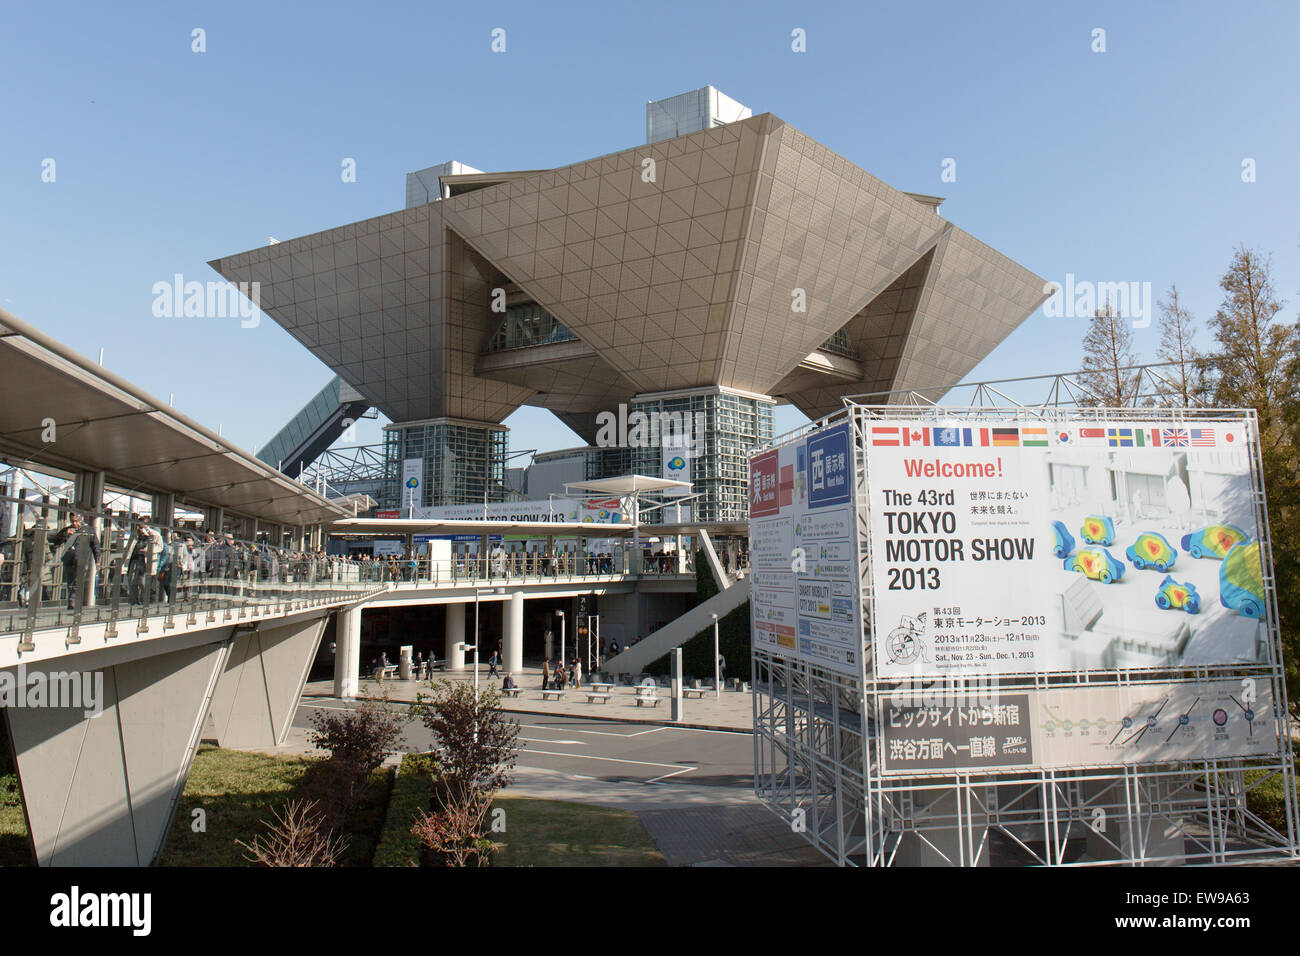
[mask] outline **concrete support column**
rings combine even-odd
[[[147,866],[157,858],[188,774],[215,685],[226,659],[228,642],[219,641],[132,660],[122,660],[118,648],[85,657],[104,663],[88,663],[70,675],[81,682],[81,704],[70,707],[0,707],[0,719],[7,720],[37,863],[42,866]],[[26,665],[28,679],[39,670],[49,683],[67,678],[67,661],[47,661]],[[93,700],[93,717],[81,706]]]
[[[503,621],[503,657],[505,670],[518,676],[523,670],[523,641],[524,597],[522,592],[516,591],[510,595],[504,608]]]
[[[446,604],[445,648],[444,653],[447,669],[461,671],[465,670],[465,653],[462,647],[457,646],[464,643],[465,633],[466,603]]]
[[[75,479],[75,507],[97,514],[103,507],[105,487],[105,472],[79,472]],[[91,582],[82,595],[83,606],[89,607],[97,604],[97,591],[93,583],[97,580],[99,569],[92,554],[87,554],[86,581]],[[107,554],[109,547],[104,520],[96,515],[90,518],[88,522],[94,536],[100,543],[103,551]],[[82,585],[80,580],[75,584],[80,589]]]
[[[151,520],[153,524],[170,526],[174,523],[175,501],[175,494],[153,494],[151,498]]]
[[[285,742],[327,620],[324,616],[277,626],[270,622],[236,629],[232,639],[230,653],[216,688],[209,711],[206,736],[217,740],[220,746],[239,749],[269,748]]]
[[[360,672],[360,629],[362,612],[360,606],[351,606],[338,612],[335,632],[336,642],[334,685],[334,696],[341,698],[354,698],[358,695]]]

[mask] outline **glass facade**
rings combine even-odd
[[[486,351],[491,352],[571,341],[576,341],[577,337],[551,315],[535,303],[529,302],[507,307],[503,321],[489,342]]]
[[[584,480],[594,480],[622,476],[632,472],[632,450],[625,447],[606,447],[590,446],[586,451]]]
[[[855,360],[860,360],[860,355],[853,346],[846,330],[842,329],[838,331],[819,347],[820,351],[838,355]]]
[[[507,488],[505,483],[508,427],[500,425],[487,425],[448,420],[439,420],[417,424],[388,426],[385,430],[384,478],[381,508],[397,508],[406,504],[399,492],[404,460],[415,459],[423,460],[422,495],[419,505],[437,507],[450,505],[505,501]]]
[[[691,464],[693,492],[702,496],[690,502],[694,519],[706,521],[745,520],[748,516],[748,456],[752,450],[771,441],[773,434],[773,416],[774,402],[715,389],[659,398],[643,399],[630,404],[629,412],[644,412],[654,422],[663,420],[659,415],[675,413],[678,421],[689,421],[695,443]],[[662,441],[656,428],[650,447],[630,449],[632,471],[639,474],[663,477]]]

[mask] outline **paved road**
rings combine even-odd
[[[521,751],[517,766],[559,772],[571,778],[628,783],[658,783],[670,780],[675,784],[748,788],[752,786],[753,738],[749,733],[700,730],[556,716],[519,714]],[[301,701],[293,726],[308,729],[312,712],[317,709],[344,709],[355,705],[336,698],[312,698]],[[406,752],[428,751],[432,744],[431,734],[416,720],[410,720],[405,728]]]

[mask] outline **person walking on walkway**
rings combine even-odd
[[[499,677],[498,668],[501,663],[500,653],[495,650],[489,659],[489,677],[494,678]]]
[[[580,660],[575,658],[571,666],[572,682],[574,689],[581,690],[581,685],[582,668]]]
[[[548,657],[544,661],[541,673],[542,679],[541,689],[546,690],[550,689],[551,674],[550,667],[550,661]]]

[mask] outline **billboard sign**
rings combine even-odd
[[[691,443],[684,440],[671,442],[666,437],[662,446],[662,476],[666,479],[691,482]],[[691,493],[690,489],[664,489],[663,497],[681,497]]]
[[[1060,687],[927,702],[909,693],[881,698],[882,773],[893,774],[1033,768],[1058,769],[1134,765],[1272,755],[1278,751],[1278,720],[1269,679],[1253,677],[1220,681]]]
[[[411,509],[420,507],[422,503],[421,485],[423,476],[423,459],[417,458],[403,459],[402,472],[401,500],[404,508]]]
[[[622,523],[626,518],[619,498],[582,499],[553,498],[546,500],[503,502],[430,507],[417,506],[410,510],[409,517],[425,521],[454,520],[517,522],[539,522],[607,524]],[[400,511],[376,511],[377,518],[397,518],[407,516],[407,509]]]
[[[862,676],[863,638],[856,510],[853,493],[853,434],[847,422],[753,457],[750,462],[750,533],[752,641],[776,656],[806,661],[850,676]]]
[[[1268,626],[1247,420],[1187,423],[1083,420],[1050,422],[873,420],[863,427],[867,461],[875,674],[880,677],[950,676],[1255,664],[1267,662]]]

